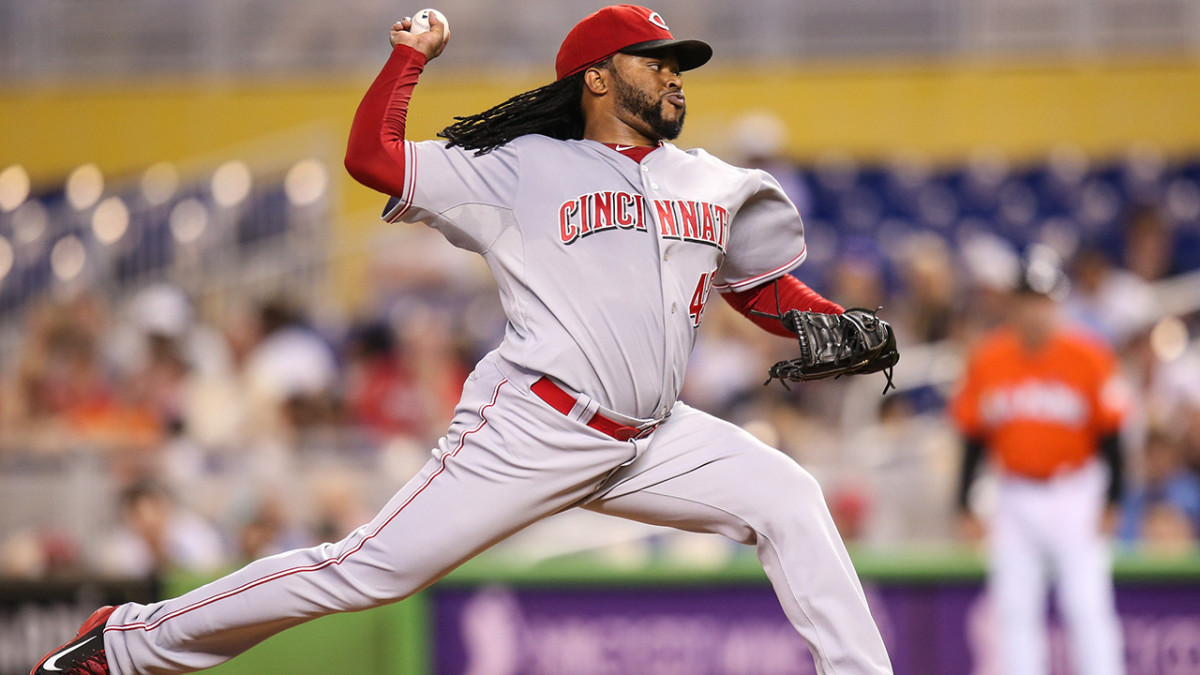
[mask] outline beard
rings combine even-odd
[[[612,73],[618,97],[618,107],[628,112],[644,123],[659,139],[674,140],[680,135],[687,110],[681,110],[677,119],[673,121],[667,120],[663,114],[663,104],[661,100],[655,100],[647,93],[634,87],[624,80],[613,69]]]

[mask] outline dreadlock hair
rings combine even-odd
[[[454,117],[455,122],[436,134],[448,140],[448,147],[459,146],[483,155],[523,135],[538,134],[561,140],[581,139],[583,135],[584,121],[581,101],[585,70],[539,88],[515,96],[489,109],[474,115]],[[597,63],[595,67],[609,67],[612,58]]]

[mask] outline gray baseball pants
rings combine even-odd
[[[731,424],[678,402],[656,431],[641,440],[618,441],[583,424],[596,409],[583,397],[569,416],[559,413],[529,391],[533,377],[492,356],[485,357],[468,380],[451,426],[425,467],[397,493],[372,521],[340,541],[271,556],[179,597],[148,605],[128,604],[116,608],[104,632],[110,669],[114,675],[184,673],[216,666],[286,628],[332,613],[361,610],[399,601],[428,586],[470,558],[535,521],[574,506],[639,521],[698,532],[717,533],[754,547],[790,622],[810,646],[821,675],[891,674],[889,659],[854,570],[815,480],[791,459]]]

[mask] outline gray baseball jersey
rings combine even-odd
[[[508,361],[555,378],[608,408],[639,418],[662,418],[680,393],[687,362],[710,290],[743,290],[783,274],[802,262],[805,254],[803,225],[797,212],[774,178],[762,171],[735,168],[701,150],[683,151],[667,143],[637,163],[596,141],[561,141],[530,134],[482,156],[435,141],[405,143],[411,179],[384,219],[427,222],[455,245],[482,254],[496,278],[509,325],[499,354]]]

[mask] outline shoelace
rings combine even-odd
[[[101,650],[90,656],[70,671],[70,675],[109,675],[110,672],[107,663],[106,655],[104,650]]]
[[[893,381],[894,365],[893,366],[889,366],[881,371],[885,376],[886,382],[881,395],[886,395],[889,391],[896,388]],[[877,313],[884,308],[881,306],[870,312],[870,315],[873,320],[877,318]],[[873,326],[870,327],[873,331]]]
[[[886,378],[886,383],[881,395],[886,395],[890,389],[896,389],[896,388],[893,382],[893,378],[894,366],[890,366],[882,371]]]
[[[896,388],[893,381],[894,365],[892,365],[882,370],[886,378],[886,382],[881,395],[886,395],[889,391]],[[876,319],[879,311],[884,308],[881,306],[870,312],[872,319]]]

